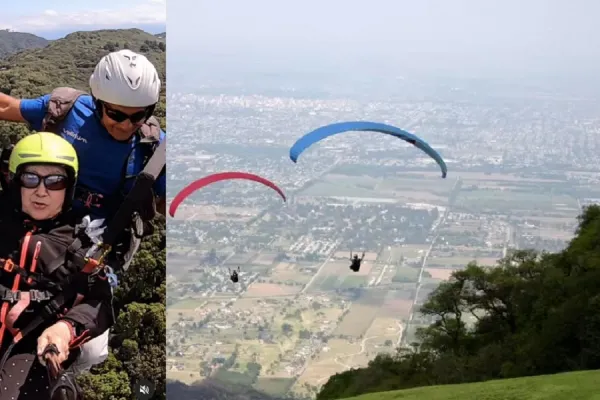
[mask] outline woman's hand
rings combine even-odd
[[[37,351],[37,355],[41,364],[45,366],[47,361],[52,368],[51,369],[52,375],[56,375],[61,369],[61,364],[66,361],[69,355],[69,344],[73,338],[72,327],[67,321],[59,321],[48,328],[42,333],[38,339]],[[58,351],[58,354],[50,353],[44,355],[45,350],[50,345],[54,345]]]

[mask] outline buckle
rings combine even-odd
[[[46,300],[46,298],[45,293],[42,292],[38,290],[31,290],[29,291],[30,297],[30,301],[35,302],[40,302]]]
[[[6,291],[4,294],[4,300],[9,302],[12,303],[19,302],[17,301],[21,300],[21,292],[19,291],[13,292],[15,291]]]
[[[108,281],[109,286],[113,289],[117,287],[118,285],[118,278],[114,271],[109,265],[105,266],[104,273]]]
[[[4,264],[3,267],[4,271],[11,273],[14,270],[15,264],[11,259],[7,259]]]

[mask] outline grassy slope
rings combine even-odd
[[[424,387],[405,390],[367,394],[345,400],[480,400],[600,400],[600,370],[589,371],[575,372],[522,378],[499,380],[478,383]]]

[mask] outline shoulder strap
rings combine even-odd
[[[144,125],[142,125],[139,131],[141,136],[141,143],[159,142],[160,138],[160,126],[158,120],[153,116],[148,119]]]
[[[131,157],[136,157],[140,156],[143,158],[141,165],[143,169],[158,147],[160,140],[161,129],[158,120],[152,116],[142,125],[136,133],[138,137],[139,149],[137,144],[131,151],[122,168],[121,176],[121,180],[117,194],[123,193],[124,188],[128,178],[128,168]]]
[[[88,93],[83,91],[68,87],[60,87],[53,90],[50,96],[47,112],[42,122],[41,130],[47,132],[58,133],[56,130],[58,125],[67,115],[79,97]]]
[[[137,209],[139,205],[144,203],[145,197],[153,195],[152,188],[154,183],[165,167],[166,161],[166,138],[159,145],[152,155],[139,175],[137,176],[134,184],[115,214],[109,222],[103,235],[103,243],[110,246],[114,245],[119,235],[128,227],[131,222],[131,217]]]

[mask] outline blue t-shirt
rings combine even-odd
[[[136,146],[138,142],[137,135],[131,142],[119,142],[112,138],[95,114],[95,105],[91,95],[83,95],[78,98],[70,112],[58,126],[57,132],[74,146],[79,158],[79,170],[78,185],[92,193],[102,194],[105,198],[109,198],[119,190],[123,179],[123,167],[128,161],[126,177],[136,176],[143,168],[143,154],[140,146]],[[50,94],[34,99],[25,99],[21,100],[20,110],[22,115],[34,130],[39,131],[48,108]],[[73,204],[73,209],[83,211],[95,218],[107,217],[107,210],[100,207],[87,207],[83,201],[76,199]],[[163,173],[154,184],[155,194],[160,197],[165,197],[166,191],[166,177]],[[131,189],[134,180],[129,178],[125,190]],[[165,133],[161,129],[160,141],[164,141]],[[130,160],[126,158],[131,154]]]

